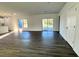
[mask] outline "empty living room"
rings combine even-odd
[[[0,57],[78,57],[79,55],[79,2],[0,2]]]

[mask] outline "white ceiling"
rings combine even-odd
[[[0,2],[0,10],[9,11],[17,13],[18,11],[18,13],[29,14],[29,15],[32,14],[46,14],[59,13],[63,6],[64,6],[65,2]]]

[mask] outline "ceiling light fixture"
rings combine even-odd
[[[16,15],[16,13],[13,13],[13,15]]]

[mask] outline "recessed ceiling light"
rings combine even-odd
[[[13,13],[13,15],[16,15],[16,13]]]

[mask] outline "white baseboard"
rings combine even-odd
[[[13,32],[7,33],[5,34],[0,36],[0,40],[1,39],[13,33],[15,31],[11,31]]]
[[[27,29],[24,29],[24,31],[43,31],[43,29],[41,28],[31,28]],[[53,31],[60,31],[58,30],[54,30],[56,29],[52,30]]]
[[[27,29],[24,29],[24,31],[42,31],[42,29],[40,28],[31,28]]]
[[[73,49],[78,56],[79,58],[79,51],[77,49],[73,48]]]

